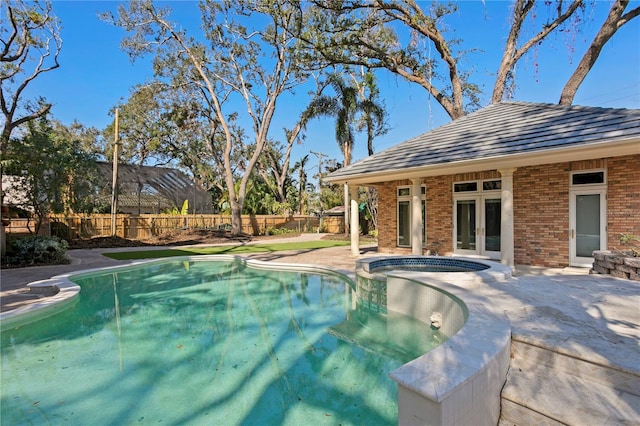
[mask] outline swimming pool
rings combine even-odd
[[[387,374],[447,339],[445,335],[408,316],[392,313],[383,315],[357,304],[349,281],[340,275],[294,271],[260,270],[248,267],[243,261],[207,261],[190,259],[153,262],[135,267],[77,275],[72,279],[82,287],[78,302],[65,311],[51,317],[2,331],[2,373],[1,396],[2,424],[46,423],[97,424],[194,424],[203,423],[246,424],[397,424],[397,387]]]

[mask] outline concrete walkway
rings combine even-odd
[[[563,353],[640,374],[640,283],[601,275],[588,275],[586,269],[557,269],[518,267],[514,272],[514,277],[506,282],[489,284],[473,289],[470,298],[479,293],[493,302],[492,310],[506,313],[512,324],[512,335],[532,344],[563,349]],[[70,250],[68,254],[72,264],[5,270],[0,271],[0,301],[3,312],[31,303],[36,296],[28,294],[26,283],[73,271],[124,264],[128,262],[118,261],[105,257],[101,253],[126,250],[150,250],[154,248]],[[276,262],[321,265],[353,274],[356,259],[363,256],[378,256],[375,247],[362,247],[360,256],[352,256],[349,245],[333,248],[250,254],[245,257]],[[299,237],[282,240],[287,242],[319,239],[323,234],[304,234]]]

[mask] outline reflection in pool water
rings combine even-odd
[[[397,420],[396,386],[386,374],[447,338],[416,321],[401,315],[379,314],[355,305],[350,284],[335,275],[251,269],[238,262],[170,260],[141,266],[76,276],[75,280],[82,288],[79,302],[61,314],[2,333],[2,373],[1,396],[2,424],[54,423],[99,424],[159,423],[168,424],[309,424],[395,424]]]

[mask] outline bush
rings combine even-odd
[[[620,234],[620,243],[628,246],[627,248],[630,253],[633,257],[640,257],[640,238],[634,235],[628,234]]]
[[[282,235],[287,234],[296,233],[296,231],[285,228],[280,228],[268,227],[265,232],[265,235]]]
[[[18,238],[8,241],[7,250],[7,254],[3,262],[3,266],[12,267],[19,267],[39,265],[60,264],[64,264],[69,262],[66,256],[68,245],[67,241],[54,236],[27,236],[29,237]]]

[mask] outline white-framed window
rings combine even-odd
[[[576,189],[580,188],[584,188],[587,186],[600,186],[598,187],[606,186],[606,182],[607,178],[605,169],[596,169],[592,170],[575,171],[570,173],[570,186]]]
[[[411,247],[412,201],[411,190],[411,186],[401,186],[397,188],[397,245],[400,247]],[[426,246],[426,186],[422,185],[421,188],[422,212],[423,246]]]

